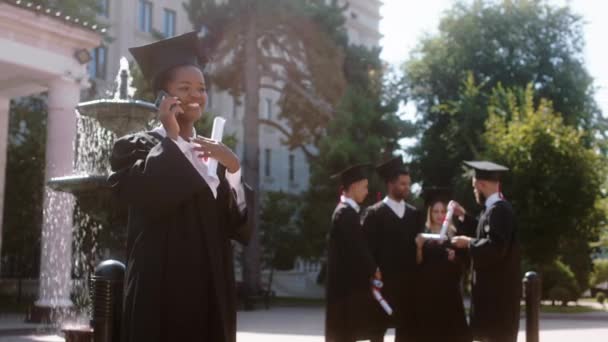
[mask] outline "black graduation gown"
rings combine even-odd
[[[521,290],[520,249],[515,217],[511,204],[502,200],[483,211],[478,220],[467,215],[464,221],[454,220],[459,232],[475,238],[471,243],[469,253],[472,260],[473,273],[472,280],[472,300],[470,314],[470,322],[472,331],[475,338],[485,341],[516,341],[519,325]]]
[[[418,275],[418,268],[416,264],[416,250],[415,237],[423,230],[424,224],[423,215],[414,207],[406,203],[404,218],[399,218],[388,205],[381,201],[368,208],[363,225],[367,240],[373,257],[382,273],[384,285],[382,292],[384,297],[394,310],[392,318],[384,314],[384,329],[391,325],[396,327],[396,341],[410,341],[417,333],[415,297],[416,284]]]
[[[231,238],[244,243],[250,238],[246,215],[237,208],[235,195],[224,176],[225,168],[218,167],[219,184],[216,200],[207,184],[174,142],[155,133],[150,132],[129,135],[116,141],[111,156],[112,172],[108,180],[118,198],[128,205],[127,265],[123,311],[122,342],[217,341],[235,342],[236,338],[236,301]]]
[[[378,317],[378,313],[374,315],[370,312],[379,309],[371,294],[371,286],[370,281],[374,274],[377,267],[370,253],[362,230],[360,217],[356,210],[344,203],[339,203],[332,216],[332,226],[329,236],[326,294],[326,308],[325,341],[330,342],[341,342],[368,339],[372,336],[382,335],[383,331],[370,321],[373,317]]]
[[[466,263],[466,253],[457,252],[455,261],[449,261],[446,249],[450,245],[446,243],[440,244],[434,241],[426,241],[423,248],[423,260],[420,266],[417,296],[417,314],[420,324],[420,333],[418,341],[425,342],[440,342],[444,341],[459,342],[469,342],[473,340],[467,323],[461,291],[461,286],[462,271]]]

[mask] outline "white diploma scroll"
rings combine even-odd
[[[212,131],[210,139],[218,142],[222,142],[223,136],[224,128],[226,120],[221,117],[215,117],[213,124]],[[207,163],[208,169],[208,176],[216,176],[218,163],[216,159],[209,158]]]
[[[447,240],[447,234],[452,217],[453,216],[454,208],[453,202],[448,203],[447,213],[441,226],[440,234],[430,234],[424,233],[420,235],[427,240],[432,240],[443,241]]]
[[[380,305],[386,313],[390,316],[394,313],[391,307],[388,303],[383,297],[380,291],[383,285],[382,281],[377,280],[373,280],[372,283],[373,284],[372,289],[372,293],[375,299]]]

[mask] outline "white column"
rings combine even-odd
[[[8,132],[9,121],[10,99],[2,97],[0,97],[0,259],[2,254],[2,239],[3,231],[2,227],[3,223],[3,217],[5,184],[5,180],[7,160],[7,154]]]
[[[45,191],[41,247],[41,260],[39,298],[35,306],[52,308],[63,307],[68,307],[72,305],[70,298],[72,258],[72,235],[73,225],[72,218],[74,201],[72,195],[53,191],[46,187]],[[55,177],[69,175],[73,172],[74,149],[74,142],[76,134],[76,120],[75,107],[79,100],[80,86],[72,80],[56,79],[49,86],[47,129],[46,160],[45,180]]]

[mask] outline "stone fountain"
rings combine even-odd
[[[91,134],[95,137],[86,137],[88,130],[79,129],[80,138],[77,143],[82,146],[91,145],[87,151],[89,158],[97,159],[93,163],[87,162],[79,164],[90,164],[83,167],[78,165],[81,158],[77,157],[76,173],[50,179],[47,184],[52,190],[72,194],[76,200],[81,211],[101,224],[101,228],[110,227],[119,231],[126,227],[126,208],[118,204],[112,197],[111,190],[107,181],[109,160],[108,160],[109,151],[95,150],[101,147],[111,146],[115,138],[134,132],[144,130],[147,126],[156,116],[157,110],[153,103],[132,99],[134,89],[129,86],[131,82],[128,61],[123,57],[120,63],[120,69],[116,79],[117,89],[113,96],[109,98],[79,103],[76,108],[80,122],[86,119],[93,132],[104,132],[104,134]],[[93,335],[93,323],[89,324],[91,316],[88,320],[80,318],[79,323],[71,322],[61,327],[67,341],[89,341]],[[95,139],[106,140],[101,144],[94,144]],[[77,146],[78,155],[82,153],[83,149]],[[94,312],[95,308],[96,299],[92,298]],[[85,282],[80,285],[86,287],[90,285]],[[80,250],[73,253],[86,254]]]
[[[133,99],[129,97],[130,79],[127,59],[123,57],[120,62],[121,66],[117,78],[117,90],[113,98],[103,99],[79,103],[75,109],[80,116],[94,119],[101,127],[113,133],[118,137],[144,129],[149,122],[155,118],[157,109],[152,103]],[[48,181],[48,186],[57,191],[73,193],[86,212],[97,217],[101,214],[96,208],[109,208],[98,203],[113,203],[109,198],[109,188],[106,181],[108,174],[91,174],[81,173],[73,175],[68,175],[61,177],[53,178]],[[102,164],[108,165],[109,161],[105,159]]]

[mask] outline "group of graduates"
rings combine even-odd
[[[521,291],[520,278],[520,253],[513,209],[500,192],[501,175],[508,171],[506,167],[487,161],[464,162],[473,171],[472,184],[476,200],[484,208],[478,217],[470,216],[458,202],[450,201],[449,189],[429,188],[424,190],[425,210],[419,210],[406,202],[410,194],[411,177],[401,158],[397,157],[375,168],[386,185],[386,197],[363,211],[360,206],[367,196],[371,165],[355,165],[335,175],[340,180],[343,192],[332,217],[332,225],[328,241],[326,292],[326,342],[383,341],[387,328],[395,328],[395,341],[443,341],[464,342],[476,340],[490,342],[517,341]],[[469,320],[466,316],[462,295],[464,286],[463,275],[471,273],[472,291]],[[454,219],[450,221],[445,238],[429,238],[439,236],[449,205],[452,210]],[[382,308],[382,298],[391,306],[389,310]],[[379,290],[381,296],[374,296],[373,290]]]

